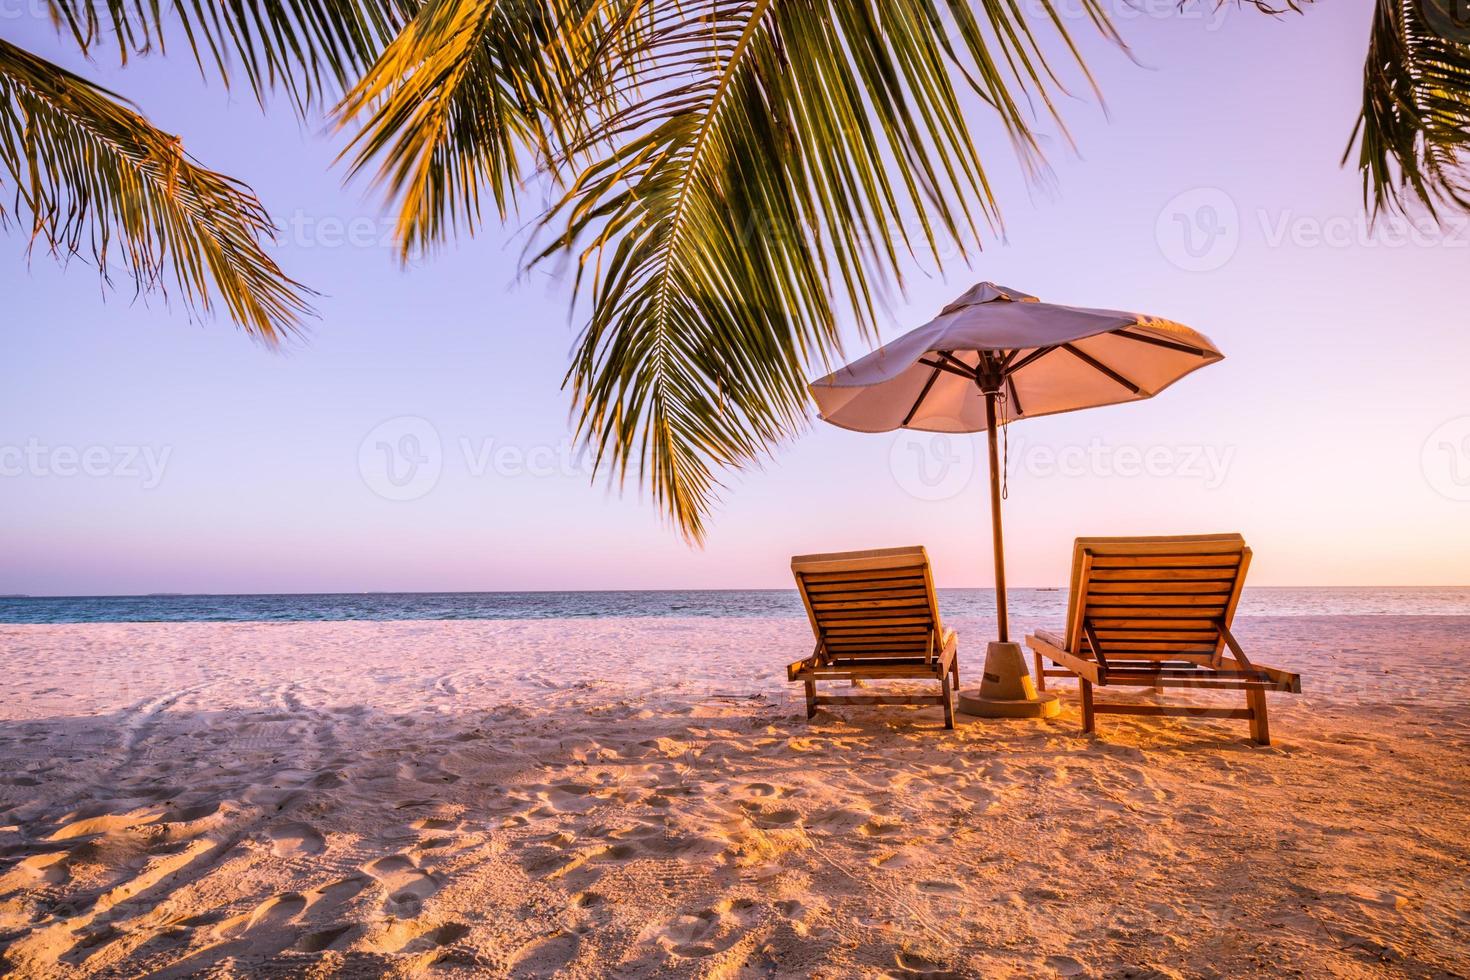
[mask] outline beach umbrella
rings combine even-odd
[[[945,433],[988,432],[990,499],[1000,642],[1009,643],[1005,581],[997,427],[1010,421],[1148,398],[1193,371],[1224,358],[1207,337],[1178,323],[1137,313],[1049,304],[1016,290],[986,282],[973,286],[931,321],[809,385],[824,421],[860,432],[882,432],[902,428]]]

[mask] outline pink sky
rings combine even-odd
[[[859,435],[816,424],[762,469],[733,477],[705,550],[689,550],[637,496],[592,487],[570,448],[566,397],[559,387],[574,332],[565,315],[569,283],[538,274],[516,281],[522,237],[494,231],[408,270],[397,269],[373,197],[330,165],[338,142],[239,96],[200,86],[182,61],[86,69],[185,136],[193,153],[252,182],[285,231],[286,268],[324,292],[310,341],[282,356],[260,351],[224,325],[194,325],[159,303],[131,303],[125,290],[104,302],[91,269],[23,258],[24,236],[5,236],[0,289],[5,298],[7,383],[0,390],[0,592],[40,594],[786,586],[791,553],[915,543],[930,546],[942,586],[991,584],[983,447],[976,439]],[[987,241],[970,268],[916,260],[889,336],[920,324],[974,281],[988,278],[1058,302],[1142,310],[1185,322],[1213,338],[1228,358],[1149,402],[1020,423],[1012,429],[1007,531],[1013,585],[1060,585],[1076,534],[1242,531],[1255,549],[1255,585],[1470,584],[1470,335],[1462,308],[1470,225],[1366,228],[1357,174],[1337,166],[1354,118],[1371,4],[1352,0],[1277,19],[1232,7],[1174,15],[1172,2],[1131,15],[1122,23],[1143,67],[1096,43],[1087,45],[1111,114],[1081,98],[1066,108],[1081,155],[1054,141],[1055,189],[1027,188],[1006,145],[981,123],[1008,222],[1004,241]],[[63,59],[44,24],[18,22],[18,42]],[[427,461],[400,487],[385,465],[403,448]]]

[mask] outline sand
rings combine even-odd
[[[1272,695],[1273,747],[1249,745],[1244,723],[1104,716],[1100,738],[1078,735],[1075,688],[1067,684],[1063,716],[1052,722],[967,722],[945,733],[936,708],[876,707],[821,713],[810,725],[782,667],[810,650],[804,623],[784,619],[0,626],[0,972],[21,976],[1044,976],[1442,976],[1470,970],[1470,618],[1242,619],[1237,630],[1256,658],[1303,673],[1304,695]],[[959,622],[963,671],[975,678],[988,625]]]

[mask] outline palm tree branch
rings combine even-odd
[[[1356,143],[1366,202],[1375,214],[1383,210],[1401,210],[1415,202],[1436,215],[1441,207],[1470,210],[1470,31],[1453,16],[1449,3],[1377,0],[1364,72],[1363,108],[1343,161],[1347,160]]]
[[[181,32],[202,74],[214,73],[228,85],[237,64],[254,96],[263,101],[270,90],[281,89],[300,113],[334,91],[344,90],[371,63],[416,8],[418,0],[260,0],[256,2],[216,2],[209,0],[46,0],[58,22],[64,24],[77,45],[89,55],[111,40],[121,61],[153,51],[167,52],[167,36],[172,29]]]
[[[13,183],[17,209],[29,212],[31,242],[43,241],[54,255],[90,254],[107,280],[110,260],[117,255],[141,292],[177,290],[190,313],[210,314],[218,300],[234,321],[253,336],[271,345],[297,329],[308,311],[304,287],[287,277],[263,246],[275,233],[268,215],[248,186],[199,165],[185,153],[178,138],[155,128],[116,95],[0,39],[0,184]]]
[[[838,303],[870,334],[888,282],[897,281],[900,247],[965,241],[976,233],[976,216],[994,223],[998,211],[953,84],[957,77],[982,92],[1020,148],[1036,148],[1018,93],[1045,93],[1059,84],[1015,5],[996,0],[985,6],[989,32],[959,0],[942,9],[930,0],[748,0],[742,3],[659,6],[610,72],[608,105],[557,163],[580,170],[542,223],[551,236],[533,261],[574,254],[579,286],[590,273],[590,315],[568,376],[578,413],[578,434],[618,481],[634,466],[662,509],[691,540],[701,540],[718,488],[714,470],[753,463],[806,421],[806,365],[837,348]],[[943,13],[958,21],[958,48],[943,30]]]

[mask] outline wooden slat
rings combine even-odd
[[[813,608],[824,613],[836,612],[849,610],[904,608],[914,608],[928,612],[927,600],[922,591],[907,595],[900,593],[888,595],[857,598],[830,599],[814,597],[812,601]]]
[[[922,567],[912,568],[884,568],[860,571],[816,572],[800,573],[803,580],[808,586],[888,580],[902,581],[906,580],[925,581]]]
[[[1180,619],[1213,621],[1217,620],[1223,615],[1224,607],[1217,604],[1211,605],[1153,607],[1141,606],[1106,606],[1100,607],[1089,605],[1085,611],[1086,617],[1096,623],[1104,620],[1131,619],[1157,619],[1161,620]]]
[[[832,648],[829,652],[829,659],[833,662],[856,657],[878,657],[927,659],[927,647],[905,647],[889,645],[872,645],[872,646]]]
[[[1093,580],[1099,582],[1168,581],[1184,581],[1207,580],[1233,584],[1235,576],[1234,569],[1206,568],[1115,568],[1111,569],[1095,569],[1092,573]]]
[[[1170,641],[1192,641],[1213,644],[1219,634],[1213,630],[1110,630],[1098,627],[1097,635],[1104,642],[1125,640]]]
[[[1197,617],[1186,614],[1173,614],[1168,616],[1088,616],[1086,620],[1099,630],[1121,630],[1130,629],[1153,630],[1198,630],[1202,623],[1211,623],[1210,619]]]
[[[814,589],[806,591],[810,601],[821,602],[844,601],[860,601],[870,599],[899,598],[928,598],[925,588],[910,585],[900,586],[879,582],[871,588],[857,588],[849,586],[827,589]]]
[[[816,704],[890,705],[913,704],[945,704],[944,696],[915,695],[883,695],[841,696],[819,695],[814,699]]]
[[[820,611],[819,616],[823,623],[836,626],[871,620],[885,624],[902,623],[920,623],[927,625],[932,624],[926,607],[909,607]]]
[[[1093,709],[1095,713],[1122,714],[1131,714],[1143,716],[1200,717],[1215,718],[1248,719],[1253,715],[1249,709],[1235,709],[1165,705],[1135,705],[1100,703],[1094,702]]]
[[[1196,594],[1229,597],[1233,587],[1230,582],[1176,580],[1144,583],[1124,581],[1107,582],[1097,581],[1090,583],[1089,596],[1096,597],[1115,594],[1144,594],[1160,596],[1170,594],[1191,595]]]
[[[1189,661],[1198,664],[1202,667],[1209,665],[1213,659],[1213,651],[1206,653],[1192,653],[1169,649],[1143,650],[1132,649],[1128,650],[1111,649],[1106,651],[1109,658],[1114,658],[1114,662],[1126,666],[1138,662]]]
[[[928,651],[927,644],[884,642],[865,640],[858,640],[848,644],[831,644],[827,648],[831,657],[838,659],[847,656],[854,656],[874,653],[883,655],[918,656],[926,656]]]
[[[1088,607],[1119,606],[1159,607],[1176,606],[1206,606],[1223,609],[1227,598],[1227,593],[1161,594],[1135,591],[1117,594],[1095,594],[1089,597]]]
[[[871,667],[866,664],[856,664],[849,668],[841,665],[819,668],[803,673],[802,677],[809,673],[815,680],[892,679],[936,679],[940,673],[930,665],[919,664],[911,667]]]
[[[885,618],[881,616],[859,616],[849,619],[834,621],[822,620],[822,635],[850,633],[855,629],[884,630],[897,630],[904,633],[910,633],[934,629],[928,616],[897,616]]]
[[[1195,654],[1207,651],[1211,653],[1215,652],[1215,642],[1213,638],[1173,639],[1157,639],[1145,637],[1128,637],[1108,640],[1098,639],[1106,655],[1111,655],[1115,652],[1134,650],[1142,652],[1161,652],[1174,651],[1184,654]]]
[[[846,582],[818,583],[807,586],[807,593],[814,596],[831,597],[851,594],[855,597],[867,597],[886,590],[898,591],[927,595],[926,588],[922,581],[902,579],[876,579],[866,582]]]
[[[1094,555],[1093,566],[1094,570],[1125,568],[1183,568],[1202,567],[1235,569],[1239,564],[1241,555],[1238,551],[1234,553],[1175,555]]]

